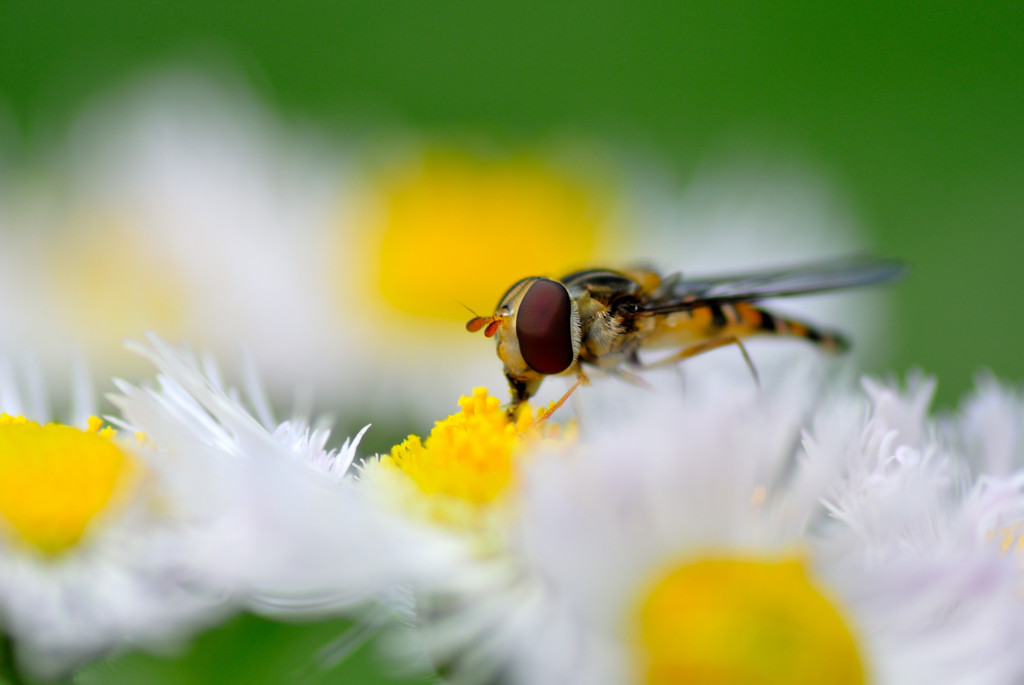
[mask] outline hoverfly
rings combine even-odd
[[[619,367],[625,363],[641,368],[671,364],[732,343],[738,346],[756,379],[757,373],[741,339],[754,335],[785,335],[803,338],[829,350],[844,351],[849,345],[840,334],[823,331],[805,323],[775,315],[754,304],[766,298],[801,295],[888,282],[899,278],[905,270],[899,261],[865,257],[852,257],[786,268],[687,280],[679,272],[665,277],[648,270],[589,269],[573,272],[558,280],[534,276],[519,280],[502,296],[493,316],[472,318],[465,326],[473,333],[482,329],[487,337],[496,337],[498,354],[513,395],[510,414],[536,393],[545,376],[575,372],[578,380],[553,407],[558,408],[579,385],[588,382],[582,366],[589,365],[628,377]],[[645,366],[637,354],[641,348],[678,348],[675,354]]]

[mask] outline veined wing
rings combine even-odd
[[[696,279],[668,278],[647,302],[638,304],[636,311],[658,314],[689,310],[713,305],[756,301],[769,298],[810,294],[884,283],[900,279],[907,270],[900,261],[862,256],[854,256],[772,270],[750,272]]]

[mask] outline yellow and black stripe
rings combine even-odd
[[[785,335],[803,338],[826,349],[842,353],[850,347],[845,337],[833,332],[825,332],[801,322],[778,316],[758,307],[740,302],[735,305],[725,304],[717,308],[722,310],[721,315],[725,320],[734,317],[742,328],[746,329],[748,335],[760,334]],[[716,324],[718,320],[712,311],[712,317]]]

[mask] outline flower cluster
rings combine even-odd
[[[588,417],[597,427],[558,447],[536,446],[518,467],[515,490],[502,505],[502,545],[477,554],[461,575],[472,580],[420,590],[417,618],[422,646],[443,669],[477,682],[566,683],[867,683],[1012,683],[1024,676],[1024,624],[1021,620],[1020,495],[1019,399],[987,380],[957,418],[932,419],[927,414],[934,383],[914,376],[905,390],[865,379],[861,391],[823,388],[803,377],[756,393],[749,388],[723,387],[700,397],[657,394],[608,416]],[[985,466],[994,460],[1005,467],[1001,476]]]
[[[117,415],[100,420],[82,388],[66,423],[57,423],[26,384],[4,375],[0,421],[0,619],[18,668],[42,677],[58,675],[114,651],[144,647],[166,650],[238,610],[288,617],[345,615],[375,625],[395,625],[384,644],[392,661],[425,667],[461,683],[1013,683],[1024,677],[1024,430],[1024,399],[987,377],[954,415],[929,414],[934,381],[913,375],[904,386],[867,379],[851,389],[794,371],[759,388],[725,382],[698,390],[629,391],[629,402],[604,402],[602,387],[588,388],[573,422],[523,411],[513,418],[487,390],[477,389],[424,437],[412,436],[382,455],[357,455],[361,434],[330,450],[327,427],[301,416],[279,423],[257,391],[246,397],[224,385],[213,362],[154,338],[129,347],[156,366],[155,383],[116,385]]]

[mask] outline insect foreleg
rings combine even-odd
[[[539,412],[535,425],[539,425],[548,419],[556,410],[562,406],[567,399],[571,396],[574,391],[582,385],[590,385],[589,378],[580,370],[576,381],[562,397],[548,409],[544,409]]]

